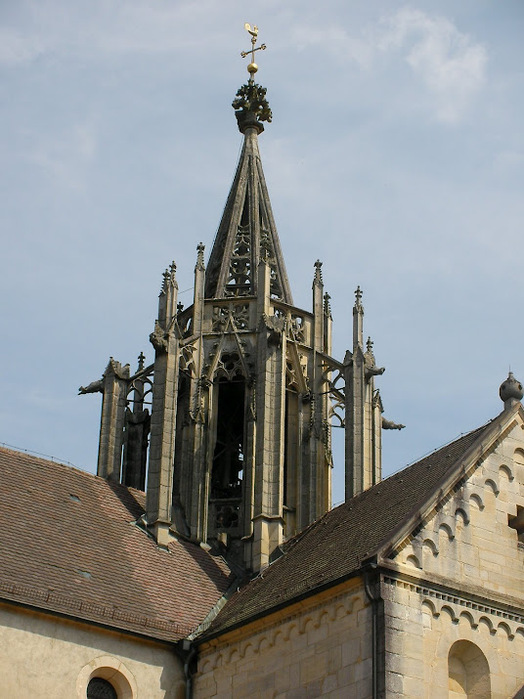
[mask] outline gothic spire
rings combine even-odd
[[[266,89],[254,82],[254,74],[258,68],[252,59],[248,67],[250,78],[238,91],[233,102],[239,130],[245,138],[236,172],[210,256],[206,277],[205,298],[254,296],[257,292],[257,268],[261,258],[266,260],[271,270],[271,295],[292,305],[292,297],[259,153],[258,136],[264,130],[263,121],[270,122],[273,117],[266,98]],[[252,36],[253,52],[257,29],[246,27]],[[261,256],[261,245],[265,247]]]

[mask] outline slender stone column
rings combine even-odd
[[[309,452],[303,466],[304,473],[302,479],[305,486],[300,505],[300,526],[304,527],[330,508],[330,479],[329,453],[330,435],[328,386],[325,374],[324,355],[326,348],[326,316],[324,306],[324,287],[322,275],[322,264],[318,259],[315,263],[315,272],[313,282],[313,326],[312,351],[309,370],[311,395],[308,448]]]
[[[124,426],[127,390],[127,380],[129,376],[129,365],[123,366],[111,357],[102,378],[102,391],[103,395],[99,446],[97,475],[116,481],[120,481],[120,474],[124,433]]]
[[[283,542],[283,486],[285,391],[285,338],[283,321],[267,314],[270,309],[270,269],[264,260],[260,261],[258,273],[259,310],[265,309],[260,320],[259,341],[257,351],[257,404],[256,457],[254,473],[254,532],[251,567],[255,572],[269,564],[270,554]]]
[[[378,482],[381,477],[381,402],[376,400],[374,385],[374,377],[383,373],[384,369],[376,366],[372,349],[373,343],[368,338],[366,352],[363,347],[363,323],[364,309],[361,303],[362,293],[359,286],[355,293],[356,298],[353,310],[353,353],[347,352],[344,362],[345,394],[345,496],[347,500]]]
[[[201,242],[197,247],[197,258],[194,270],[193,315],[192,333],[195,337],[194,368],[194,374],[190,390],[190,405],[189,446],[190,461],[185,463],[185,472],[190,483],[189,503],[186,507],[189,514],[191,536],[197,540],[206,541],[207,537],[209,479],[208,474],[210,457],[206,449],[208,404],[209,394],[209,382],[203,377],[204,361],[204,341],[203,337],[205,272],[204,257],[204,246]]]
[[[179,344],[176,329],[177,285],[175,277],[176,268],[173,262],[169,271],[165,271],[163,284],[159,299],[159,316],[150,339],[155,349],[155,359],[152,414],[151,419],[151,438],[146,505],[148,525],[160,545],[166,545],[169,541],[169,529],[172,519],[172,501],[175,433],[177,405],[179,361]]]

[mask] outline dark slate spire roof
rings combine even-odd
[[[262,120],[271,121],[271,113],[265,97],[265,89],[251,81],[240,88],[234,102],[239,128],[244,135],[244,142],[235,176],[215,239],[207,268],[205,292],[206,298],[218,298],[256,295],[257,289],[257,271],[262,246],[271,267],[271,290],[272,296],[292,305],[292,297],[262,166],[258,144],[258,136],[263,130]]]
[[[514,415],[505,411],[489,423],[463,436],[403,470],[391,476],[328,512],[285,545],[285,553],[261,574],[235,593],[202,636],[203,640],[224,633],[250,621],[268,614],[323,589],[337,584],[359,573],[366,561],[395,543],[395,539],[403,525],[408,525],[434,496],[444,497],[443,484],[459,473],[463,460],[471,450],[495,436]]]

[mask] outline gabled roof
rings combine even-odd
[[[218,635],[316,592],[339,583],[359,573],[367,560],[396,545],[406,526],[415,527],[426,507],[437,498],[442,498],[462,476],[464,461],[474,457],[475,449],[493,442],[517,412],[516,408],[502,413],[491,422],[463,436],[403,470],[391,476],[327,513],[286,544],[286,552],[251,582],[234,594],[202,637],[207,638]]]
[[[177,641],[199,625],[230,584],[232,575],[221,558],[213,557],[197,545],[174,540],[167,551],[158,548],[156,544],[135,522],[143,513],[144,494],[67,466],[0,447],[0,561],[0,599],[10,601],[162,640]]]

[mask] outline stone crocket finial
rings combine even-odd
[[[319,260],[317,259],[315,263],[314,283],[317,284],[322,285],[323,281],[322,272],[322,265],[323,263]]]
[[[169,274],[169,270],[166,268],[162,276],[162,282],[160,294],[165,294],[167,289],[168,284],[170,275]]]
[[[261,235],[260,244],[260,256],[262,261],[268,262],[271,256],[271,245],[267,231],[262,231]]]
[[[355,303],[353,307],[353,346],[354,350],[358,346],[363,347],[363,324],[364,308],[361,302],[362,296],[362,292],[360,286],[358,286],[354,293],[355,293]]]
[[[324,311],[327,316],[331,317],[331,306],[330,301],[331,297],[329,293],[325,293],[323,299],[324,297]]]
[[[166,268],[162,276],[162,283],[160,295],[165,294],[170,286],[172,287],[176,285],[176,265],[173,260],[169,267],[170,268]]]
[[[197,254],[196,269],[203,270],[204,268],[204,256],[205,246],[201,241],[197,246]]]

